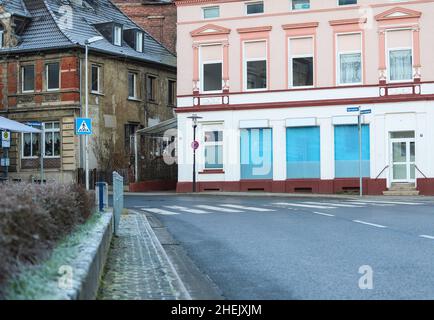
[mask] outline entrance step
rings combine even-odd
[[[389,189],[388,191],[384,191],[382,195],[391,196],[418,196],[419,192],[416,188],[414,183],[393,183]]]

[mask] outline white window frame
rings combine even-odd
[[[224,146],[224,141],[225,139],[223,123],[207,124],[206,123],[201,125],[201,139],[204,147],[203,148],[203,152],[201,153],[202,159],[204,161],[201,161],[202,165],[202,171],[211,170],[222,170],[224,171],[225,164],[224,157],[225,153]],[[206,168],[206,161],[205,152],[207,146],[222,146],[222,167],[220,168]],[[212,132],[215,131],[220,131],[222,135],[222,141],[214,142],[205,142],[205,133],[208,132]]]
[[[139,31],[137,31],[135,35],[135,48],[137,52],[143,53],[144,49],[144,36],[143,32]],[[139,45],[140,43],[140,47]]]
[[[60,90],[61,86],[61,66],[60,62],[54,61],[52,62],[47,62],[45,66],[46,72],[45,74],[46,76],[45,80],[46,84],[46,90],[49,91],[56,91]],[[49,77],[48,66],[51,64],[55,64],[56,62],[59,66],[59,76],[58,74],[59,80],[59,86],[56,88],[51,88],[51,90],[48,86],[49,82]]]
[[[387,77],[388,83],[403,83],[412,82],[414,78],[413,75],[413,67],[414,55],[414,51],[412,47],[395,47],[393,48],[388,48],[387,51]],[[393,51],[400,51],[403,50],[410,50],[411,52],[411,74],[412,74],[411,78],[403,80],[391,80],[391,76],[390,57],[390,52]]]
[[[114,25],[113,30],[113,45],[118,46],[122,46],[122,30],[123,30],[122,26],[118,25]],[[118,31],[120,32],[117,32]]]
[[[265,14],[265,2],[263,1],[250,1],[252,2],[247,2],[243,5],[245,5],[245,15],[248,16],[256,16]],[[253,13],[249,14],[248,11],[248,6],[251,5],[259,4],[262,3],[263,5],[263,12],[259,13]]]
[[[311,9],[311,0],[307,0],[309,1],[309,8],[294,9],[293,6],[293,4],[294,0],[290,0],[290,11],[306,11]]]
[[[33,139],[33,135],[39,135],[42,140],[42,134],[40,133],[21,133],[21,159],[36,159],[40,157],[33,155],[33,145],[32,141]],[[31,146],[30,147],[31,156],[25,156],[24,153],[24,135],[27,135],[25,134],[30,135]],[[40,139],[39,144],[41,144],[41,141]]]
[[[53,142],[54,140],[54,133],[59,133],[60,140],[61,142],[60,127],[60,121],[47,121],[49,122],[45,122],[42,124],[44,129],[43,130],[42,149],[44,158],[49,159],[56,159],[61,157],[61,145],[60,147],[58,156],[52,155],[54,156],[47,156],[45,151],[45,136],[47,133],[51,133],[53,137]],[[53,128],[47,129],[45,127],[47,123],[51,123],[53,124]],[[54,123],[58,123],[59,124],[59,128],[54,128]]]
[[[35,92],[35,85],[36,69],[35,65],[29,64],[27,65],[22,65],[21,68],[21,89],[22,93],[30,93]],[[34,86],[33,90],[24,90],[24,68],[28,66],[33,66],[34,70],[34,77],[33,81],[34,83],[33,88]]]
[[[209,20],[216,19],[220,18],[220,6],[209,6],[205,7],[202,7],[202,18],[205,20]],[[216,17],[210,18],[206,18],[205,15],[205,11],[208,9],[215,9],[217,8],[219,12],[218,11],[218,16]]]
[[[137,82],[138,76],[137,72],[129,71],[128,72],[128,80],[127,78],[128,86],[128,99],[133,100],[137,100],[138,98]],[[129,75],[132,74],[133,76],[134,94],[134,96],[130,96],[129,91]]]
[[[343,86],[362,85],[364,82],[364,58],[363,54],[364,50],[363,41],[363,33],[361,32],[346,32],[342,33],[336,33],[335,38],[335,49],[336,55],[335,59],[336,63],[336,85],[339,86]],[[357,53],[361,54],[360,55],[361,65],[361,82],[355,83],[341,83],[340,74],[340,57],[341,55],[350,54],[355,54]],[[343,51],[341,52],[338,50],[339,46],[339,36],[352,35],[358,35],[356,34],[360,34],[360,46],[361,50],[349,51]]]
[[[199,83],[200,92],[206,94],[215,94],[222,93],[224,85],[223,80],[224,65],[223,60],[223,47],[221,47],[221,59],[219,60],[213,60],[205,61],[207,62],[202,61],[202,48],[208,46],[218,46],[216,45],[222,46],[222,43],[209,43],[211,44],[202,45],[200,46],[199,51],[200,70]],[[205,91],[204,88],[204,65],[209,64],[215,64],[217,63],[221,63],[222,67],[222,86],[221,84],[222,89],[220,90]]]
[[[305,89],[314,88],[315,86],[316,69],[315,66],[315,36],[311,35],[312,36],[307,36],[289,37],[288,40],[288,56],[289,54],[288,61],[288,88],[291,89]],[[312,83],[314,83],[310,86],[294,86],[293,67],[293,59],[296,58],[312,58],[313,76],[312,74],[313,79]],[[293,40],[294,39],[311,39],[312,41],[313,54],[293,55],[291,53],[291,40]]]
[[[91,70],[90,74],[91,80],[90,78],[91,93],[97,94],[101,94],[101,66],[100,66],[96,64],[91,64]],[[97,91],[93,90],[92,89],[92,71],[93,67],[96,67],[97,69],[97,87],[98,85]]]
[[[244,91],[248,92],[257,91],[267,91],[269,87],[269,73],[268,52],[268,40],[266,39],[254,39],[256,40],[251,40],[243,41],[242,49],[243,51],[243,87]],[[248,89],[247,86],[248,81],[247,74],[247,63],[249,62],[260,61],[264,61],[265,59],[266,65],[266,86],[265,88],[253,89]],[[253,58],[247,59],[246,57],[245,48],[245,44],[248,43],[254,43],[256,42],[265,42],[265,50],[266,54],[265,58]]]

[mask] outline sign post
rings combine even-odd
[[[363,179],[362,164],[363,160],[362,155],[362,115],[364,115],[372,113],[372,109],[368,109],[362,110],[361,107],[349,107],[351,108],[347,108],[347,112],[358,112],[358,130],[359,150],[359,181],[360,197],[364,196],[363,195]]]
[[[89,159],[88,152],[89,154],[88,145],[88,138],[92,133],[92,122],[91,118],[85,117],[87,118],[75,118],[75,134],[80,136],[84,136],[85,138],[85,174],[86,186],[86,190],[89,190]]]

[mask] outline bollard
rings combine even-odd
[[[107,207],[108,203],[108,187],[106,182],[97,182],[96,185],[96,201],[100,212],[103,212],[106,207]]]

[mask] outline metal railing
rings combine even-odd
[[[415,165],[415,169],[426,179],[427,179],[427,176],[419,169],[417,165]]]
[[[375,179],[376,180],[378,180],[381,175],[391,166],[387,165],[383,168],[383,169],[377,176]]]
[[[120,219],[122,212],[124,208],[124,191],[123,184],[124,178],[116,172],[113,172],[113,200],[114,222],[114,233],[117,237],[118,235]]]

